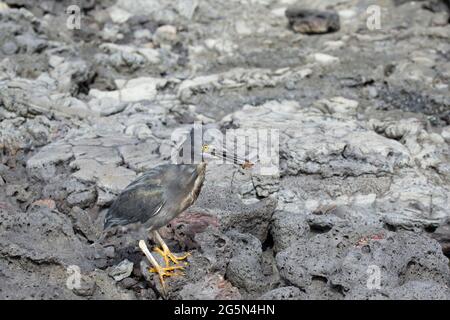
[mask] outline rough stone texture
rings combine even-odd
[[[89,255],[94,253],[83,246],[82,242],[77,239],[72,228],[68,218],[61,214],[44,207],[40,207],[29,213],[1,211],[2,219],[2,223],[0,227],[2,229],[1,236],[2,240],[1,251],[3,256],[12,258],[17,257],[23,258],[38,264],[45,263],[63,264],[65,265],[76,264],[80,266],[90,266]]]
[[[232,242],[229,238],[213,227],[209,227],[204,232],[197,234],[195,238],[198,248],[188,257],[187,261],[190,265],[185,268],[185,277],[171,277],[167,279],[168,287],[168,297],[177,299],[189,297],[199,299],[215,299],[221,297],[224,299],[240,299],[241,295],[238,289],[233,286],[229,281],[224,278],[227,266],[233,254]],[[152,275],[148,273],[148,262],[142,259],[141,266],[141,271],[145,278],[153,284],[158,292],[162,293],[162,288],[156,275]]]
[[[200,251],[203,256],[208,260],[210,265],[211,265],[210,270],[212,272],[220,272],[220,274],[225,274],[226,268],[228,264],[233,253],[233,248],[231,247],[235,244],[228,237],[223,235],[216,230],[212,229],[207,230],[207,231],[200,233],[195,236],[195,240],[199,243],[201,249]]]
[[[220,226],[222,230],[228,230],[233,229],[243,233],[249,233],[255,236],[262,242],[266,239],[271,218],[276,205],[276,199],[272,198],[267,198],[258,202],[246,205],[237,196],[237,195],[218,187],[210,186],[206,185],[195,205],[194,208],[202,208],[203,210],[212,211],[217,215]]]
[[[57,165],[65,162],[71,159],[73,155],[72,154],[70,146],[62,145],[53,145],[41,149],[39,153],[27,161],[27,166],[29,174],[31,177],[43,180],[47,180],[56,175]]]
[[[411,281],[393,290],[390,296],[390,298],[398,300],[450,300],[450,292],[448,286],[436,283],[432,281]]]
[[[113,277],[115,281],[120,281],[130,276],[133,270],[133,263],[126,259],[125,259],[111,270],[109,274],[109,275]]]
[[[155,96],[157,92],[157,86],[161,86],[165,84],[164,80],[149,78],[140,78],[128,81],[122,80],[121,81],[117,80],[118,84],[116,85],[121,89],[116,91],[111,91],[105,92],[94,89],[90,90],[90,95],[96,98],[101,99],[110,99],[122,101],[131,102],[143,100],[152,100]],[[96,109],[100,108],[100,110],[105,110],[101,107],[96,107]],[[106,112],[101,113],[107,115],[110,111]]]
[[[400,225],[409,228],[413,225],[426,226],[436,226],[441,224],[449,217],[446,208],[449,192],[446,184],[431,184],[430,179],[437,179],[432,172],[423,173],[421,169],[430,166],[435,166],[445,160],[445,149],[439,137],[421,145],[417,135],[422,135],[421,130],[409,131],[408,135],[416,137],[403,140],[405,145],[395,140],[387,138],[367,129],[345,113],[341,113],[336,117],[319,115],[323,113],[314,107],[310,109],[301,108],[296,102],[272,102],[256,107],[248,107],[229,116],[225,120],[227,124],[242,127],[272,128],[280,130],[280,150],[282,174],[286,176],[317,175],[326,178],[337,176],[347,176],[358,177],[366,175],[386,176],[398,172],[391,180],[391,185],[387,192],[376,197],[377,214],[382,216],[387,222],[396,226]],[[398,206],[398,202],[402,203],[401,209],[393,212],[393,206]],[[343,203],[353,202],[351,196],[346,202],[342,196]],[[323,130],[327,135],[319,134]],[[426,136],[431,136],[427,133],[422,134]]]
[[[260,293],[268,290],[272,286],[270,277],[264,275],[262,267],[262,252],[261,243],[254,236],[248,235],[243,235],[232,231],[226,234],[232,239],[234,251],[233,255],[228,265],[226,275],[228,280],[235,286],[242,289],[250,294]]]
[[[442,254],[439,244],[428,238],[409,232],[400,232],[394,233],[383,230],[354,230],[336,228],[324,234],[319,234],[310,239],[303,239],[293,244],[285,250],[277,254],[276,258],[281,277],[290,283],[308,292],[314,279],[322,279],[330,290],[338,290],[344,297],[348,294],[353,298],[363,298],[363,294],[356,295],[352,292],[370,285],[370,269],[374,267],[380,271],[380,290],[389,297],[398,296],[399,292],[404,292],[402,286],[408,284],[405,288],[412,287],[416,284],[423,286],[433,286],[429,284],[423,284],[423,281],[432,281],[436,283],[433,290],[433,296],[441,296],[447,294],[441,289],[446,287],[450,279],[448,261]],[[420,297],[419,293],[411,293],[411,297]],[[421,293],[420,288],[414,289]]]
[[[441,245],[444,253],[447,257],[450,256],[450,226],[448,222],[447,224],[443,225],[436,229],[434,233],[430,236],[433,238],[438,241]]]
[[[288,248],[293,243],[301,239],[306,235],[309,230],[309,226],[304,216],[299,214],[295,214],[288,212],[279,211],[274,214],[271,229],[271,233],[274,243],[274,250],[277,252],[283,251],[283,250]]]
[[[230,284],[228,281],[224,280],[222,276],[218,275],[212,275],[207,277],[201,281],[193,284],[188,284],[181,290],[179,294],[182,299],[193,300],[223,300],[234,299],[232,300],[240,299],[241,297],[238,290],[232,286]]]
[[[261,296],[259,299],[264,300],[302,300],[305,298],[305,294],[298,288],[293,286],[289,286],[287,287],[283,287],[279,288],[269,291]]]

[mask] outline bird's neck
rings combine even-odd
[[[199,194],[203,184],[205,178],[206,168],[206,163],[204,162],[202,162],[197,165],[197,172],[198,174],[194,182],[194,183],[191,194],[195,200],[197,198]]]

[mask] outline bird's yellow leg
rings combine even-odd
[[[180,261],[186,259],[189,255],[190,257],[190,253],[188,253],[182,256],[175,256],[170,250],[157,231],[154,231],[155,236],[156,240],[160,243],[162,249],[158,248],[155,248],[156,253],[157,252],[163,257],[166,264],[166,267],[169,267],[171,261],[176,265],[180,264]],[[186,261],[184,264],[187,265]]]
[[[139,246],[147,258],[153,266],[154,267],[149,269],[150,272],[158,273],[163,290],[164,294],[166,293],[166,288],[165,284],[164,277],[168,277],[176,275],[178,275],[173,271],[178,270],[184,268],[180,266],[165,267],[161,267],[156,260],[152,255],[148,249],[148,248],[144,240],[140,240],[139,242]]]

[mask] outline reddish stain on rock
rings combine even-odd
[[[368,236],[363,237],[357,241],[356,245],[354,246],[358,247],[361,247],[369,244],[370,241],[378,241],[384,239],[384,235],[380,233],[378,234],[376,234]]]
[[[194,239],[196,234],[199,233],[204,232],[208,226],[219,227],[219,222],[217,216],[208,213],[198,212],[185,212],[173,220],[171,222],[166,228],[162,228],[160,232],[163,238],[176,240],[183,248],[190,250],[198,247],[198,246]]]

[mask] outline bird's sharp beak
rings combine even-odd
[[[220,150],[208,145],[204,145],[202,148],[203,155],[207,157],[204,158],[223,160],[226,162],[224,163],[236,164],[249,167],[253,166],[253,163],[252,163],[248,160],[238,156],[237,154],[230,154],[227,150],[221,149]]]

